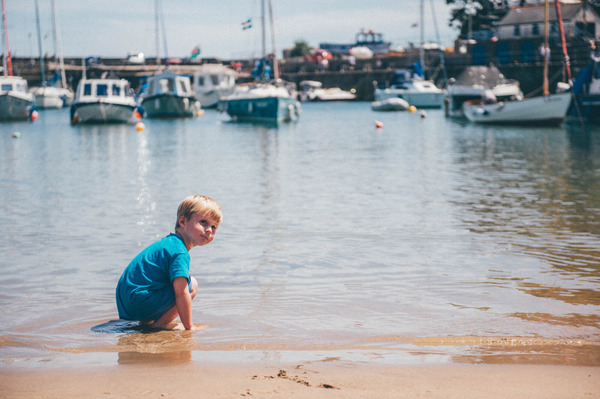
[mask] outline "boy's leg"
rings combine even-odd
[[[151,325],[156,328],[178,330],[183,329],[183,325],[180,323],[173,325],[172,322],[179,316],[178,311],[176,305],[174,305],[157,320]],[[198,285],[197,281],[194,277],[190,277],[190,291],[191,297],[193,300],[198,291]]]

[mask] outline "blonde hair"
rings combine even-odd
[[[215,200],[209,197],[200,195],[193,195],[185,198],[178,207],[175,229],[176,233],[179,227],[179,221],[182,215],[188,220],[195,214],[200,213],[207,213],[210,217],[214,219],[217,224],[221,224],[222,218],[222,213],[221,208]]]

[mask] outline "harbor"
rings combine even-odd
[[[598,52],[600,18],[582,4],[537,1],[504,9],[493,22],[476,19],[446,46],[424,41],[402,47],[392,45],[386,30],[358,29],[344,41],[328,40],[277,50],[267,28],[287,4],[262,0],[259,12],[235,19],[235,31],[263,28],[265,50],[253,57],[204,58],[196,47],[188,57],[168,57],[161,19],[178,14],[182,28],[190,15],[198,25],[197,4],[163,11],[159,0],[152,9],[138,9],[140,20],[155,22],[156,30],[145,30],[164,55],[153,56],[137,51],[119,57],[97,56],[3,56],[0,108],[0,223],[4,232],[0,245],[0,398],[214,397],[317,398],[536,398],[579,399],[600,393],[600,58]],[[194,193],[214,198],[223,213],[222,221],[210,227],[215,240],[178,254],[187,262],[192,326],[154,328],[151,320],[121,320],[115,296],[119,276],[136,255],[191,219],[177,214],[180,201]],[[424,0],[404,29],[419,37]],[[289,30],[300,11],[297,3],[282,19]],[[226,38],[229,12],[217,19]],[[334,30],[334,19],[312,15],[315,26],[326,19]],[[115,35],[114,45],[128,35],[115,29]],[[125,14],[129,28],[136,14]]]

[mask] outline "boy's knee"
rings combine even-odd
[[[198,291],[198,284],[196,279],[192,276],[190,276],[190,293],[192,297],[193,298],[194,298]]]

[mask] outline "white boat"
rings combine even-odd
[[[355,90],[345,91],[338,87],[324,88],[322,82],[309,80],[299,82],[300,90],[299,97],[301,101],[344,101],[355,100],[356,98]]]
[[[74,96],[72,92],[68,89],[60,87],[48,86],[44,87],[34,87],[29,90],[35,97],[36,106],[41,109],[54,108],[62,108],[71,104]]]
[[[377,111],[404,111],[409,109],[410,105],[407,101],[401,98],[394,97],[379,101],[375,101],[371,103],[372,110]]]
[[[279,69],[274,42],[274,34],[272,8],[272,2],[269,0],[271,35],[273,51],[273,57],[268,59],[264,46],[262,51],[263,55],[260,71],[260,82],[249,85],[237,86],[233,94],[219,99],[219,110],[227,112],[233,121],[254,122],[274,124],[296,120],[301,114],[300,106],[295,88],[285,84],[279,78]],[[274,81],[269,81],[270,76],[267,72],[272,66]],[[262,0],[263,19],[263,33],[265,17],[264,19],[265,0]]]
[[[0,76],[0,120],[26,120],[30,118],[31,114],[35,109],[34,96],[28,92],[26,80],[21,77],[13,76]]]
[[[394,78],[388,87],[376,87],[374,94],[375,101],[381,101],[393,98],[400,98],[406,100],[409,104],[419,108],[442,108],[445,96],[445,91],[437,87],[434,82],[428,80],[424,80],[417,76],[413,76],[408,70],[400,70],[395,72]]]
[[[200,103],[191,88],[190,78],[186,76],[178,75],[171,72],[165,72],[149,77],[147,86],[142,93],[141,105],[145,113],[149,117],[186,117],[197,116],[200,109]]]
[[[218,105],[220,98],[233,94],[236,81],[236,73],[233,69],[221,64],[202,64],[192,76],[192,86],[203,108],[214,108]]]
[[[494,124],[522,124],[545,125],[559,125],[563,120],[571,101],[572,92],[565,92],[544,96],[534,97],[520,100],[497,102],[489,104],[484,104],[477,101],[466,101],[463,106],[465,116],[472,122]]]
[[[82,79],[78,85],[76,98],[71,107],[71,119],[72,123],[123,123],[132,121],[137,107],[132,91],[127,80],[123,79]]]
[[[45,71],[44,56],[42,50],[42,44],[38,4],[38,0],[34,1],[37,26],[38,45],[40,56],[40,66],[42,86],[33,87],[29,90],[35,97],[36,105],[38,109],[57,108],[62,108],[71,104],[73,100],[74,96],[73,92],[67,88],[65,81],[64,64],[62,53],[59,55],[60,63],[54,63],[60,66],[60,74],[57,69],[56,74],[59,78],[57,82],[60,87],[51,86],[46,82],[45,75]],[[59,48],[59,52],[61,52],[60,47],[58,28],[58,20],[56,14],[54,0],[52,0],[52,10],[54,30],[54,39],[55,43]]]
[[[444,103],[446,116],[453,117],[465,117],[463,110],[463,105],[466,101],[483,99],[484,93],[491,91],[498,102],[522,99],[523,97],[518,81],[506,79],[494,65],[488,66],[472,66],[468,67],[455,79],[451,79],[447,88],[447,96]]]
[[[463,104],[463,112],[470,121],[478,123],[513,124],[558,125],[564,120],[572,98],[572,93],[568,84],[559,84],[558,87],[566,86],[566,90],[553,94],[549,93],[548,71],[549,57],[545,55],[544,59],[543,82],[543,96],[507,101],[499,101],[491,95],[491,101],[481,100],[468,101]],[[550,4],[546,1],[545,6],[546,10],[545,17],[545,35],[544,48],[549,49],[548,40],[549,33],[548,9]]]

